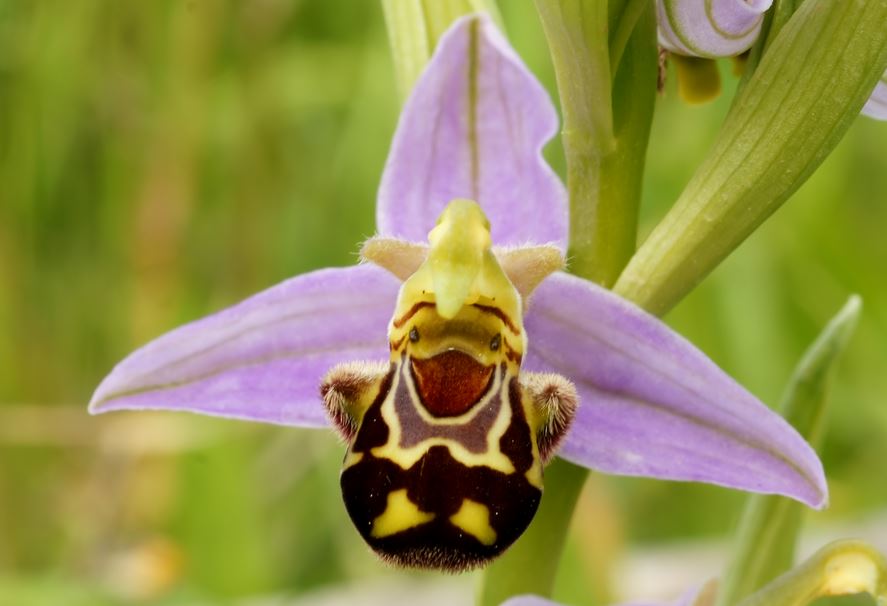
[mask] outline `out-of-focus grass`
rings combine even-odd
[[[153,0],[149,2],[0,0],[0,415],[0,603],[116,603],[139,600],[185,603],[256,594],[294,593],[321,585],[391,573],[375,561],[352,530],[339,500],[337,478],[341,449],[331,435],[164,414],[87,418],[84,407],[93,388],[116,361],[141,343],[183,322],[198,317],[294,274],[322,266],[352,264],[360,240],[373,232],[375,192],[397,113],[395,87],[378,3],[343,0]],[[790,203],[669,316],[672,323],[769,404],[775,403],[797,357],[850,291],[862,293],[867,309],[836,386],[824,456],[832,488],[832,510],[812,516],[812,525],[867,514],[887,505],[882,462],[887,459],[887,273],[887,125],[861,118],[832,157]],[[734,520],[742,495],[711,487],[596,477],[571,545],[561,585],[565,594],[589,596],[589,562],[605,562],[631,542],[724,533]],[[729,98],[699,109],[680,105],[671,84],[658,107],[650,153],[642,233],[646,233],[674,199],[713,137]],[[513,44],[551,91],[555,82],[532,3],[501,3]],[[556,143],[549,151],[556,168],[563,164]]]

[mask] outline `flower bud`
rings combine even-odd
[[[657,0],[660,44],[668,50],[678,54],[708,58],[726,57],[741,54],[752,46],[760,31],[764,14],[772,4],[772,0]]]

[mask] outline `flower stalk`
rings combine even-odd
[[[572,272],[607,287],[611,287],[635,250],[638,208],[646,147],[652,118],[657,68],[653,8],[635,2],[609,3],[602,0],[537,0],[536,4],[549,44],[557,78],[563,116],[562,140],[567,158],[567,183],[571,207],[570,254]]]

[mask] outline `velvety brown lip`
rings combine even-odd
[[[428,411],[436,417],[449,417],[461,415],[470,409],[485,393],[492,377],[493,365],[486,366],[476,361],[472,356],[457,350],[449,350],[427,359],[411,359],[411,366],[421,400]]]

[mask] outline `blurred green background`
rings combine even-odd
[[[380,5],[352,0],[0,0],[0,604],[244,604],[342,587],[402,587],[471,593],[472,578],[396,572],[379,564],[353,531],[339,499],[337,477],[342,448],[331,434],[161,413],[87,417],[85,404],[101,378],[127,353],[153,337],[288,277],[318,267],[353,263],[360,241],[374,232],[374,196],[397,115],[395,88]],[[887,550],[887,124],[860,118],[834,154],[792,200],[667,318],[766,403],[775,404],[796,360],[821,327],[853,291],[864,296],[865,314],[836,381],[823,455],[832,491],[830,510],[808,516],[812,547],[821,537],[858,532]],[[719,488],[592,475],[579,508],[558,589],[561,598],[589,604],[641,586],[646,567],[664,577],[678,545],[690,577],[718,570],[721,541],[733,526],[744,496]],[[734,79],[723,64],[727,94],[712,105],[691,108],[678,101],[672,77],[658,105],[648,163],[641,238],[672,203],[712,140],[728,106]],[[554,76],[532,2],[501,2],[511,42],[554,95]],[[563,172],[557,140],[548,150],[555,167]]]

